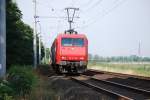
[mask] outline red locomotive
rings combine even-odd
[[[62,73],[70,73],[68,72],[75,73],[81,73],[85,72],[87,68],[88,58],[88,41],[85,35],[81,34],[59,34],[55,40],[54,41],[51,48],[51,55],[52,65],[55,71]]]

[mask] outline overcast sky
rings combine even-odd
[[[80,33],[87,35],[89,42],[89,53],[95,54],[99,54],[101,56],[121,56],[138,55],[139,42],[140,42],[141,48],[141,56],[149,56],[150,58],[150,0],[37,0],[37,12],[38,16],[41,16],[40,21],[42,29],[42,32],[43,40],[47,47],[50,47],[52,42],[57,35],[58,34],[64,32],[64,30],[68,29],[68,24],[66,19],[61,17],[67,17],[66,12],[63,8],[70,7],[76,7],[80,9],[75,15],[81,17],[78,19],[74,19],[74,23],[73,27]],[[33,15],[34,13],[33,8],[34,8],[33,4],[33,0],[16,0],[17,3],[23,15],[23,21],[33,27]],[[59,17],[61,18],[41,18],[45,16],[54,17]]]

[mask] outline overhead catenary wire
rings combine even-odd
[[[91,6],[84,11],[83,9],[82,13],[87,13],[94,8],[95,8],[99,6],[103,0],[99,0],[96,2]]]
[[[60,17],[54,16],[37,16],[40,18],[46,18],[59,19],[67,19],[69,17],[59,16]],[[81,18],[79,16],[75,16],[74,18]]]
[[[80,14],[84,15],[88,14],[90,14],[88,13],[92,10],[94,10],[94,8],[99,7],[103,0],[99,0],[96,2],[91,6],[85,10],[82,9],[84,8],[79,8],[81,9],[79,13]],[[87,17],[89,15],[85,16]],[[96,9],[95,11],[97,11]],[[90,2],[89,1],[89,3],[90,3]],[[88,19],[88,21],[89,21],[89,20]]]
[[[56,8],[49,3],[47,5],[47,2],[36,1],[38,5],[42,5],[43,7],[51,9],[48,11],[56,12],[54,13],[58,16],[59,16],[61,15],[57,12],[61,12],[65,9],[60,9]]]
[[[90,23],[79,27],[79,26],[74,29],[81,28],[83,28],[81,29],[86,28],[87,28],[91,25],[92,25],[97,22],[98,19],[99,21],[100,17],[102,17],[100,18],[104,17],[110,13],[117,8],[126,1],[128,0],[121,0],[120,2],[110,9],[106,11],[106,10],[103,11],[105,12],[101,15],[99,12],[97,18],[93,18],[96,19],[90,22]],[[86,21],[89,22],[89,21],[90,20]],[[118,1],[119,1],[120,0],[118,0]]]
[[[56,7],[55,9],[53,5],[52,7],[52,5],[48,3],[48,4],[44,2],[41,2],[41,0],[37,0],[39,1],[35,1],[37,2],[35,3],[39,5],[37,6],[42,5],[45,7],[49,7],[51,10],[52,8],[55,13],[53,13],[57,15],[58,16],[36,16],[40,19],[58,19],[67,20],[67,19],[66,15],[65,17],[61,16],[61,14],[58,14],[58,11],[62,11],[61,12],[65,10],[63,9],[59,10],[61,9],[57,10]],[[72,0],[72,5],[74,2],[74,0]],[[77,15],[75,18],[79,18]],[[38,6],[37,9],[39,9]],[[56,11],[57,12],[55,12],[55,11]]]
[[[79,6],[79,8],[83,7],[87,7],[87,5],[91,4],[91,0],[89,0],[84,4]]]
[[[94,10],[94,12],[99,10],[98,9],[94,9],[100,6],[100,3],[102,5],[102,2],[103,0],[99,0],[93,4],[91,7],[89,7],[88,9],[84,10],[82,8],[80,8],[81,9],[79,13],[79,15],[81,13],[82,15],[84,15],[84,16],[87,15],[86,17],[90,15],[88,15],[90,11],[91,12],[91,10]],[[87,22],[91,22],[88,20]],[[85,23],[85,21],[82,22]],[[91,19],[90,17],[89,19]],[[92,14],[90,13],[90,14]]]
[[[87,22],[91,22],[89,23],[79,27],[78,25],[76,28],[85,28],[96,22],[99,17],[103,17],[107,15],[108,11],[110,14],[111,10],[104,10],[104,12],[103,10],[104,14],[99,14],[101,13],[96,14],[98,15],[92,22],[90,18]],[[42,19],[49,19],[47,18],[51,19],[49,18],[56,19],[61,19],[66,20],[67,18],[62,16],[61,17],[59,13],[59,17],[53,16],[38,16]],[[99,0],[97,1],[92,3],[92,5],[88,8],[96,8],[100,5],[103,0]],[[77,14],[82,14],[85,12],[82,11]],[[116,3],[120,0],[116,0],[113,2],[117,2]],[[89,0],[87,3],[88,3],[91,1]],[[115,8],[114,6],[113,10]],[[74,0],[71,1],[73,2]],[[90,4],[91,4],[91,3],[90,2]],[[81,9],[82,9],[82,8],[81,7]],[[79,18],[79,17],[78,16],[78,18]]]
[[[98,1],[94,0],[91,0],[93,1],[89,0],[88,2],[82,5],[79,5],[80,10],[81,9],[85,9],[86,7],[86,12],[88,8],[89,9],[96,5],[97,3],[98,2],[102,0],[96,0]],[[96,1],[96,2],[95,3],[95,1]]]

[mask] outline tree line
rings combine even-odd
[[[93,60],[101,62],[150,62],[150,57],[140,57],[136,55],[126,56],[119,56],[105,57],[100,56],[97,54],[95,55],[89,54],[89,60]]]
[[[6,0],[6,55],[7,53],[6,58],[7,67],[13,65],[29,65],[33,64],[33,30],[29,25],[25,24],[22,20],[22,14],[16,3],[11,0]],[[44,55],[44,51],[42,46],[42,58]],[[37,45],[38,43],[38,38],[37,40]],[[38,49],[38,46],[37,47]],[[37,52],[38,54],[38,51]]]

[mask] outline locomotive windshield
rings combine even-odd
[[[84,44],[84,39],[82,38],[62,38],[61,45],[64,46],[83,46]]]

